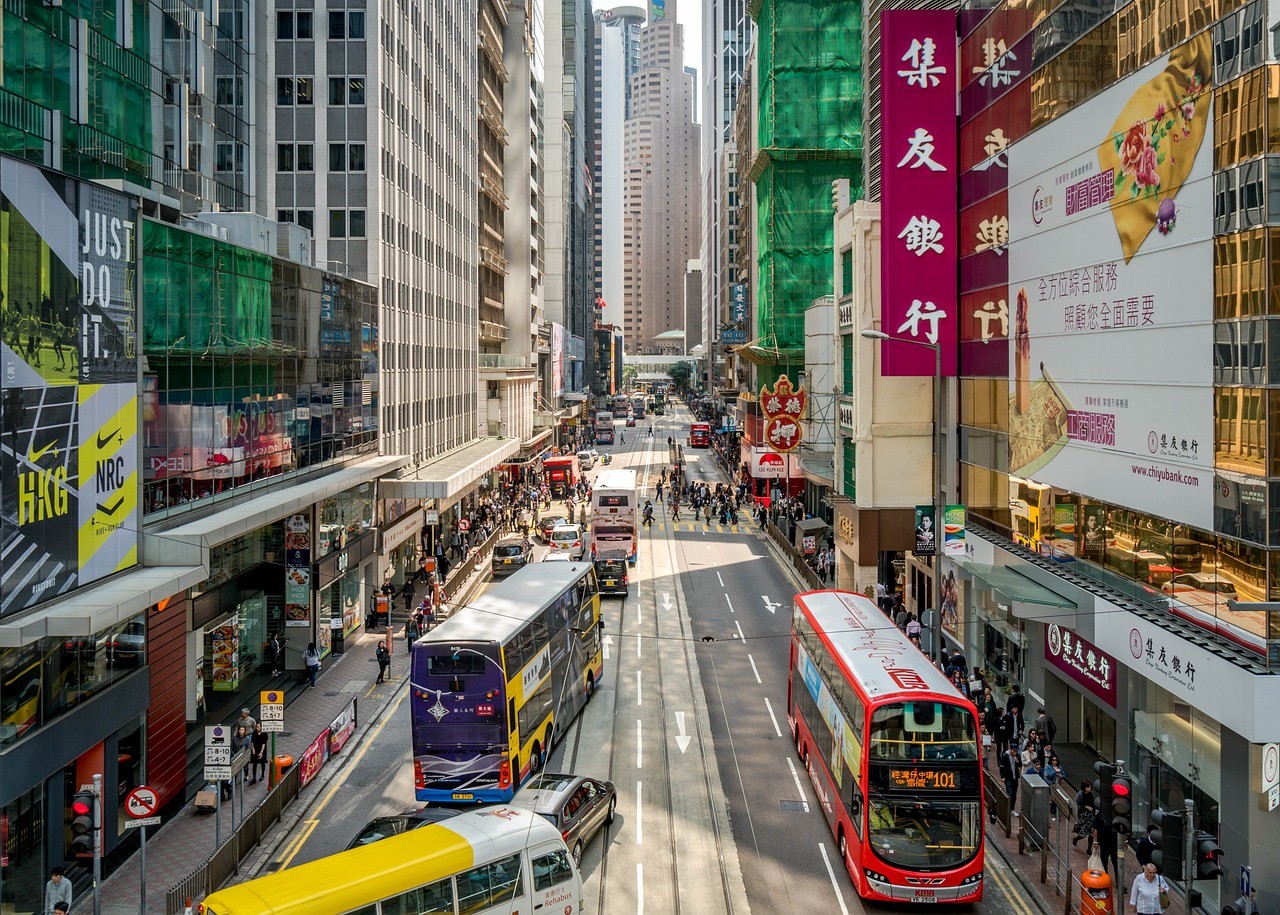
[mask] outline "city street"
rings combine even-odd
[[[618,820],[587,848],[583,861],[589,912],[858,912],[868,909],[854,893],[787,730],[786,693],[790,600],[797,587],[745,513],[736,529],[683,520],[674,525],[656,505],[656,522],[643,534],[629,598],[604,597],[608,679],[551,755],[548,771],[569,771],[613,780],[619,793]],[[283,846],[275,866],[286,867],[340,851],[370,818],[414,808],[404,681],[396,675],[392,683],[369,690],[399,690],[383,719],[376,723],[357,758],[311,810],[298,834]],[[667,451],[666,436],[687,437],[689,415],[682,409],[654,421],[654,438],[644,436],[647,419],[628,431],[628,441],[613,447],[614,465],[637,469],[644,497],[650,498]],[[990,853],[984,913],[1034,915],[1001,859]],[[691,480],[722,480],[710,451],[685,451]]]

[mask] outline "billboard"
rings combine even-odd
[[[567,345],[564,325],[552,322],[551,327],[550,353],[551,359],[551,393],[553,397],[560,397],[565,392],[565,369]]]
[[[881,13],[882,161],[882,268],[881,329],[889,335],[941,347],[943,374],[956,375],[958,305],[956,298],[958,219],[955,203],[958,185],[956,13],[952,11],[889,10]],[[884,341],[880,369],[885,376],[934,376],[936,354],[925,346]]]
[[[136,564],[139,521],[136,201],[129,196],[9,158],[0,158],[0,317],[0,537],[5,562],[0,577],[0,616],[14,613]]]
[[[1212,235],[1211,40],[1205,33],[1012,146],[1009,154],[1011,235],[1009,300],[1015,341],[1010,350],[1010,473],[1207,529],[1213,524]]]

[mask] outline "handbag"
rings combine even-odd
[[[1161,877],[1159,896],[1159,902],[1162,910],[1169,908],[1171,904],[1171,900],[1167,885],[1162,877]]]

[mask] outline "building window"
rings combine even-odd
[[[285,209],[281,210],[278,210],[277,217],[277,222],[282,223],[294,223],[294,211]]]
[[[277,12],[277,31],[276,38],[279,40],[290,40],[294,38],[294,12]]]
[[[348,28],[347,37],[350,39],[365,39],[365,11],[351,11],[347,13],[348,19]]]
[[[346,170],[346,144],[329,144],[329,170],[332,172],[341,172]]]
[[[365,105],[365,83],[363,77],[330,77],[329,82],[329,104],[334,105]]]
[[[329,210],[329,238],[346,238],[346,213],[342,210]]]
[[[330,11],[328,15],[328,38],[332,40],[351,39],[365,39],[365,11]]]
[[[277,144],[277,171],[282,172],[290,172],[294,170],[295,165],[294,144]]]
[[[365,144],[348,144],[348,169],[351,171],[365,171]]]
[[[349,236],[353,238],[364,238],[366,235],[366,211],[362,210],[351,210],[349,214],[348,226],[349,232]]]
[[[307,143],[303,144],[301,143],[296,145],[296,159],[298,171],[314,171],[313,144]]]
[[[242,85],[236,77],[228,76],[218,76],[216,80],[216,87],[215,91],[216,103],[220,106],[243,106],[243,92]]]
[[[216,158],[215,169],[220,172],[230,172],[238,170],[243,164],[242,146],[233,142],[218,142],[216,146]]]
[[[314,233],[314,210],[298,210],[296,214],[296,221],[298,225]]]
[[[313,105],[313,79],[309,77],[279,77],[277,81],[277,104],[281,106],[302,105]]]
[[[309,39],[313,37],[312,23],[314,14],[310,11],[278,11],[277,16],[277,32],[276,36],[277,40]]]

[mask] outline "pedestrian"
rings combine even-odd
[[[1106,817],[1096,817],[1094,821],[1095,840],[1097,844],[1098,854],[1102,861],[1104,870],[1109,868],[1114,878],[1118,876],[1118,837]]]
[[[1149,824],[1146,831],[1146,835],[1137,843],[1136,850],[1136,857],[1140,867],[1152,862],[1153,854],[1159,847],[1152,836],[1158,828],[1155,824]],[[1239,915],[1245,915],[1244,911]]]
[[[405,625],[405,632],[407,644],[407,652],[411,651],[413,643],[421,636],[421,605],[419,610],[408,618]]]
[[[1148,862],[1133,883],[1129,903],[1138,915],[1161,915],[1167,905],[1168,887],[1163,877],[1158,875],[1154,864]]]
[[[251,737],[251,776],[248,783],[252,784],[264,780],[266,773],[269,737],[262,729],[262,725],[259,721],[256,725]]]
[[[251,749],[251,738],[248,729],[243,725],[237,725],[232,736],[231,746],[233,758],[243,750],[247,748]],[[233,780],[229,779],[221,781],[222,799],[232,799],[234,795],[233,786]]]
[[[44,911],[46,915],[53,915],[59,904],[64,905],[63,911],[68,911],[72,902],[72,889],[71,882],[66,878],[64,869],[60,866],[54,866],[50,872],[50,878],[46,885]]]
[[[1082,781],[1080,789],[1075,798],[1076,813],[1077,819],[1073,831],[1072,846],[1074,847],[1080,838],[1087,838],[1087,845],[1085,851],[1086,856],[1092,853],[1094,841],[1094,834],[1093,825],[1096,818],[1096,809],[1094,805],[1094,797],[1091,783],[1087,781]]]
[[[1013,816],[1019,816],[1016,806],[1018,783],[1021,768],[1019,759],[1012,746],[1008,746],[998,757],[998,769],[1008,797]]]
[[[62,901],[55,903],[53,909],[54,915],[65,915],[70,912],[70,904]]]
[[[283,646],[282,641],[278,633],[272,636],[269,645],[272,667],[272,676],[278,676],[283,666]]]
[[[384,683],[387,678],[390,662],[390,655],[388,650],[384,641],[379,641],[375,653],[377,661],[379,667],[379,671],[376,683],[380,684]]]
[[[1234,902],[1238,915],[1259,915],[1256,899],[1257,893],[1256,888],[1251,887],[1247,895],[1242,895]]]
[[[1013,739],[1013,718],[1007,712],[1002,714],[997,711],[996,726],[993,734],[998,754],[1002,753],[1010,746]]]
[[[243,708],[240,712],[240,716],[236,722],[236,726],[245,728],[247,733],[252,733],[256,723],[255,719],[251,715],[248,708]]]
[[[1006,702],[1006,710],[1014,717],[1014,737],[1021,737],[1024,727],[1023,714],[1026,700],[1018,684],[1014,684],[1011,689],[1011,693]]]
[[[321,664],[320,655],[314,642],[311,642],[304,654],[304,663],[307,676],[310,684],[310,688],[315,688],[316,680],[321,668]]]

